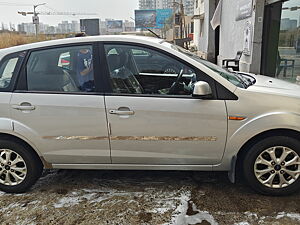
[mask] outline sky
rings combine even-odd
[[[2,21],[7,25],[11,22],[16,25],[23,22],[32,22],[32,18],[30,15],[25,17],[21,15],[17,14],[17,11],[32,11],[34,4],[46,3],[46,6],[40,6],[37,10],[44,11],[53,11],[52,9],[57,11],[70,12],[82,12],[97,13],[97,15],[91,16],[40,16],[40,22],[52,25],[56,25],[64,20],[72,21],[70,20],[78,20],[78,22],[80,18],[98,18],[103,19],[107,18],[112,19],[125,19],[130,20],[130,16],[134,18],[134,10],[138,8],[138,0],[0,0],[0,26]],[[299,20],[300,10],[292,12],[290,11],[284,11],[281,18],[289,18]],[[300,0],[290,0],[284,3],[284,7],[299,6]],[[300,26],[300,20],[299,23]]]
[[[63,20],[78,20],[78,22],[80,18],[98,18],[103,19],[107,18],[116,19],[125,19],[130,20],[130,16],[134,18],[134,10],[138,8],[138,0],[42,0],[38,1],[26,0],[0,0],[0,23],[3,22],[6,24],[12,23],[15,24],[21,23],[32,22],[32,16],[30,15],[24,16],[17,14],[17,11],[33,11],[33,5],[35,4],[46,3],[46,5],[36,8],[41,11],[54,11],[50,9],[58,11],[69,12],[96,13],[99,15],[87,16],[40,16],[40,22],[52,25],[56,25]]]

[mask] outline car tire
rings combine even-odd
[[[43,165],[41,161],[37,155],[33,153],[31,149],[19,142],[10,140],[0,140],[0,190],[9,193],[22,193],[28,190],[34,185],[41,175],[43,171]]]
[[[289,195],[299,191],[300,187],[300,141],[294,138],[282,136],[273,136],[261,140],[250,147],[243,160],[243,171],[245,179],[253,189],[260,193],[265,195],[280,196]]]

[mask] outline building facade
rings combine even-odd
[[[300,0],[290,0],[286,1],[278,0],[196,0],[194,7],[194,42],[198,50],[198,54],[203,57],[222,66],[224,59],[234,59],[239,51],[243,52],[239,62],[239,68],[241,71],[267,75],[287,79],[296,79],[296,76],[300,76]],[[211,22],[215,14],[218,21],[218,27],[213,30]],[[220,13],[215,13],[218,6],[220,6]]]
[[[156,0],[139,0],[139,9],[143,10],[152,9],[156,9]]]
[[[76,33],[80,31],[80,25],[78,21],[72,21],[71,23],[67,21],[63,21],[56,26],[51,26],[47,24],[40,23],[39,26],[39,33],[42,34],[61,34]],[[23,33],[30,34],[35,34],[35,25],[31,23],[22,23],[18,25],[18,31]]]
[[[139,0],[139,9],[143,10],[152,9],[160,9],[173,8],[173,2],[181,3],[181,0]],[[194,14],[194,0],[182,0],[184,6],[185,12],[186,15],[191,16]]]

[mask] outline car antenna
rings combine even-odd
[[[158,38],[162,39],[160,36],[150,29],[143,26],[143,29],[146,29]],[[135,21],[135,18],[134,20],[131,16],[130,19],[133,19],[131,20]]]

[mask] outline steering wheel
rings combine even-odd
[[[184,71],[185,70],[181,69],[176,79],[176,80],[172,85],[170,89],[168,94],[176,94],[176,89],[177,89],[181,79],[183,77]]]

